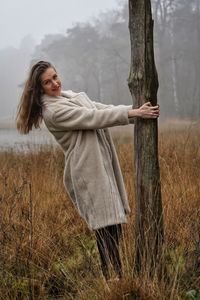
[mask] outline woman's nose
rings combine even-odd
[[[58,82],[54,80],[53,79],[52,83],[54,87],[57,87],[58,86]]]

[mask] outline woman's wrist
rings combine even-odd
[[[136,108],[129,110],[128,111],[128,116],[129,118],[140,117],[140,113],[139,109],[134,109]]]

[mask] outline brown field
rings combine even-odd
[[[92,300],[96,299],[107,300],[134,299],[152,300],[163,299],[199,299],[200,287],[200,128],[196,124],[179,126],[175,125],[168,127],[162,127],[159,136],[159,156],[161,172],[163,206],[164,210],[166,267],[168,275],[159,282],[155,278],[147,279],[144,274],[140,276],[133,275],[134,251],[134,201],[133,148],[129,132],[119,139],[115,129],[114,136],[132,210],[128,225],[124,225],[124,236],[121,246],[121,253],[125,275],[122,281],[110,284],[109,289],[105,284],[100,271],[98,256],[94,236],[77,214],[72,205],[63,186],[62,179],[64,157],[60,150],[54,148],[40,147],[37,152],[31,152],[24,154],[18,154],[13,151],[7,152],[0,152],[0,299],[65,299]]]

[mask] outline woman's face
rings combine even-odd
[[[57,74],[57,73],[54,68],[51,67],[47,69],[46,70],[41,76],[41,83],[42,89],[44,93],[50,96],[60,96],[61,94],[61,82]]]

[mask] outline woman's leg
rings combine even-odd
[[[99,253],[101,265],[102,272],[106,280],[107,280],[110,278],[109,267],[109,256],[107,246],[106,229],[104,228],[102,228],[95,231],[97,245]]]
[[[122,267],[119,252],[119,240],[122,231],[121,224],[116,224],[118,225],[113,225],[105,227],[95,231],[97,243],[98,248],[100,256],[101,264],[102,271],[105,278],[108,279],[110,278],[109,269],[109,260],[111,262],[116,273],[119,277],[122,277]]]
[[[117,275],[121,278],[122,276],[122,266],[119,251],[119,243],[120,237],[122,233],[122,229],[121,224],[116,225],[110,226],[109,227],[110,238],[109,245],[110,249],[109,250],[109,256],[114,269]]]

